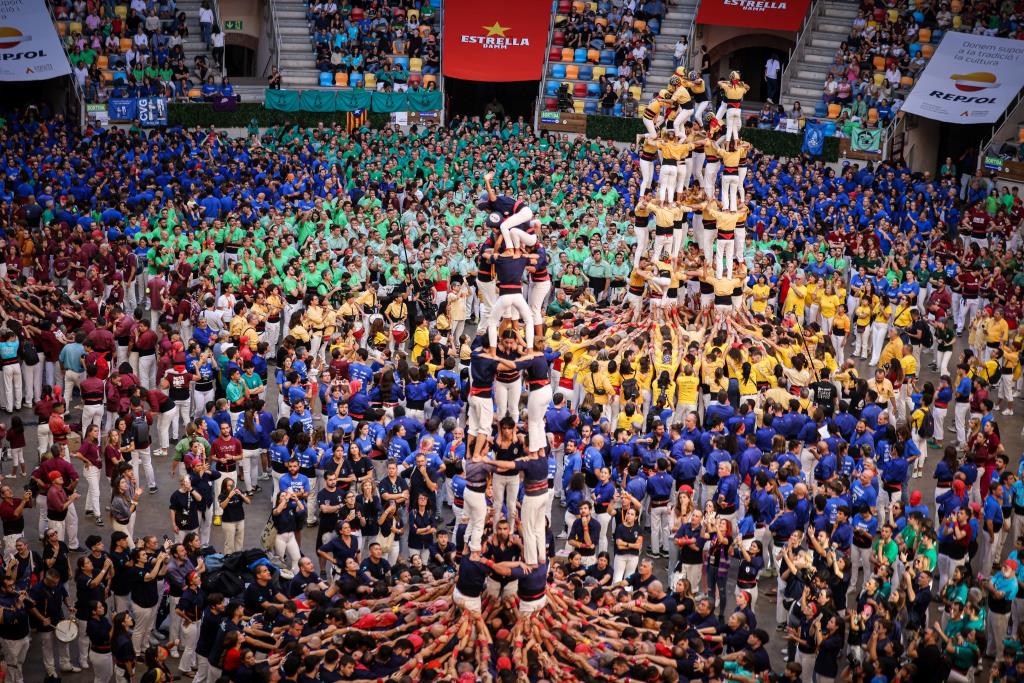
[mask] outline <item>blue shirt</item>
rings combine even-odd
[[[66,345],[62,350],[59,356],[59,360],[62,366],[67,370],[80,373],[84,371],[83,357],[86,353],[83,345],[75,342]],[[64,400],[70,400],[69,396]]]

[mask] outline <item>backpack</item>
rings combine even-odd
[[[923,410],[924,415],[921,424],[918,429],[918,435],[923,438],[926,439],[933,437],[935,428],[934,418],[930,409]]]
[[[38,351],[34,343],[30,340],[26,340],[20,344],[20,359],[24,362],[26,366],[34,366],[40,362]]]
[[[130,430],[137,449],[149,447],[152,443],[150,431],[150,425],[144,413],[133,417],[132,418]]]
[[[623,381],[621,388],[624,401],[628,402],[634,400],[640,396],[638,384],[636,378],[630,378]]]

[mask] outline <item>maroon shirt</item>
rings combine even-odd
[[[225,439],[219,437],[214,439],[211,445],[211,456],[217,464],[218,470],[224,472],[232,472],[236,470],[237,460],[225,460],[230,456],[237,456],[242,454],[242,445],[239,439],[232,437]]]
[[[101,466],[100,454],[98,445],[87,440],[82,442],[79,453],[88,460],[91,465],[98,468]]]
[[[158,338],[155,332],[151,329],[147,329],[140,334],[136,340],[134,346],[135,350],[141,353],[150,354],[155,351],[158,343]]]

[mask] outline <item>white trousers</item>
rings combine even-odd
[[[740,142],[740,137],[739,135],[742,124],[742,109],[734,107],[729,107],[725,113],[726,129],[725,142],[733,141]]]
[[[533,318],[534,325],[540,324],[544,320],[543,309],[543,305],[552,288],[552,284],[550,280],[531,283],[529,291],[528,302]]]
[[[132,643],[136,653],[143,652],[149,645],[150,632],[154,629],[159,603],[151,607],[142,607],[132,602],[132,611],[135,624],[131,637]]]
[[[29,407],[41,398],[42,390],[43,363],[39,362],[34,365],[30,366],[22,362],[21,365],[23,390],[24,396],[24,405]]]
[[[141,475],[144,474],[149,488],[153,488],[157,486],[157,482],[152,465],[152,459],[150,447],[141,448],[132,451],[132,460],[131,465],[135,475],[135,479],[141,487],[142,483]]]
[[[301,553],[294,532],[286,532],[284,533],[278,533],[274,545],[275,553],[280,557],[288,562],[288,565],[293,572],[298,571],[298,564],[301,557]]]
[[[480,551],[485,526],[486,514],[486,497],[484,493],[473,491],[467,488],[464,493],[464,508],[469,516],[469,521],[467,532],[468,545],[472,551]]]
[[[534,341],[534,322],[531,310],[529,305],[521,292],[503,294],[498,297],[487,323],[490,347],[496,347],[498,339],[498,325],[506,314],[514,310],[518,313],[525,328],[526,346],[532,348]]]
[[[720,160],[715,162],[707,163],[704,168],[703,179],[703,187],[706,197],[713,198],[715,193],[717,177],[721,164]]]
[[[31,641],[29,636],[16,640],[0,639],[0,649],[2,649],[4,660],[7,666],[7,674],[9,683],[24,683],[24,678],[22,669],[26,661]]]
[[[103,509],[100,503],[100,468],[87,464],[84,468],[84,477],[88,486],[85,497],[86,511],[91,511],[98,516],[102,513]]]
[[[548,444],[545,430],[544,415],[553,395],[553,390],[551,384],[534,388],[529,391],[527,406],[528,450],[532,452],[540,450]]]
[[[737,204],[740,187],[739,174],[726,173],[722,175],[721,202],[724,211],[737,211]]]
[[[520,412],[519,406],[522,393],[522,379],[518,379],[514,382],[504,382],[496,381],[494,384],[494,396],[496,407],[496,414],[499,420],[505,416],[508,415],[518,423]]]
[[[722,278],[725,272],[729,278],[733,278],[735,247],[735,240],[731,238],[729,239],[716,239],[716,252],[715,269],[717,278]]]
[[[90,426],[95,425],[100,428],[102,434],[102,424],[104,412],[104,408],[102,404],[94,405],[83,405],[82,412],[82,424],[81,433],[84,440],[86,434]]]
[[[21,365],[17,362],[3,366],[2,370],[3,390],[4,391],[3,402],[4,409],[8,412],[13,412],[21,407],[23,402],[23,386],[21,369]]]
[[[614,558],[613,565],[613,583],[617,583],[625,578],[630,576],[636,571],[639,561],[639,555],[626,555],[617,553]]]
[[[156,382],[156,371],[157,359],[155,354],[151,354],[145,356],[139,355],[139,379],[143,387],[147,388],[155,388]]]
[[[495,527],[500,520],[506,517],[502,515],[502,507],[507,509],[507,518],[511,527],[515,529],[514,519],[518,518],[517,508],[520,480],[518,475],[495,474],[492,478],[492,488],[494,516],[494,523]]]
[[[639,162],[641,175],[641,184],[639,190],[639,195],[641,198],[652,185],[654,170],[654,161],[646,161],[641,159]]]
[[[675,190],[677,171],[677,166],[674,164],[667,164],[663,163],[660,169],[660,173],[658,183],[658,200],[664,202],[673,198]]]
[[[527,564],[537,564],[543,562],[546,558],[545,528],[549,497],[545,495],[526,495],[523,500],[522,509],[522,525],[524,549],[524,557]]]

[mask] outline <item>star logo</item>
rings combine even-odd
[[[493,25],[489,26],[482,26],[487,32],[487,37],[496,36],[505,37],[505,33],[511,28],[509,27],[504,27],[500,25],[500,22],[496,21]]]

